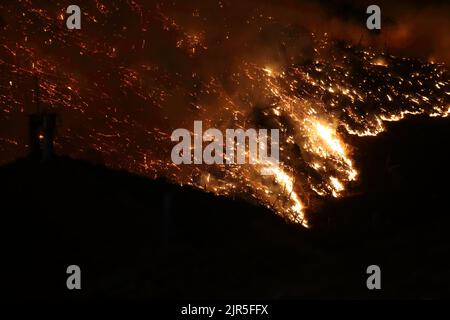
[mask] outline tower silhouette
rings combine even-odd
[[[36,113],[30,114],[29,117],[29,135],[30,157],[38,161],[45,162],[51,160],[54,156],[54,138],[56,127],[57,114],[49,112],[41,107],[39,99],[39,80],[37,76],[35,78],[35,91]]]

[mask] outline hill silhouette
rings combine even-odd
[[[240,200],[216,196],[185,186],[174,185],[162,180],[154,180],[65,157],[58,157],[48,163],[37,163],[24,158],[0,168],[1,217],[3,296],[11,298],[64,299],[119,298],[249,298],[253,299],[312,298],[428,298],[449,297],[449,262],[448,157],[444,151],[449,145],[450,129],[448,120],[431,121],[419,118],[392,126],[386,134],[356,142],[359,149],[362,183],[349,198],[329,200],[327,205],[316,210],[311,218],[312,228],[308,230],[286,222],[266,208]],[[372,264],[380,265],[382,272],[382,291],[369,291],[366,287],[366,267]],[[82,272],[82,291],[69,291],[66,287],[66,267],[73,264],[80,265]]]

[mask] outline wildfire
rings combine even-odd
[[[301,40],[289,38],[291,29],[279,36],[270,37],[266,46],[251,51],[262,31],[275,32],[274,22],[277,18],[269,15],[249,13],[241,28],[232,28],[225,2],[220,8],[223,21],[216,16],[209,17],[207,10],[178,8],[176,4],[153,3],[135,0],[113,5],[98,0],[82,9],[87,20],[81,32],[68,32],[60,6],[51,1],[40,7],[27,0],[0,5],[0,12],[5,15],[5,21],[16,21],[5,26],[0,34],[0,64],[3,76],[0,80],[0,125],[11,130],[3,130],[0,145],[4,163],[25,152],[27,141],[18,139],[24,135],[10,123],[22,123],[25,114],[33,111],[33,77],[39,75],[42,104],[57,111],[63,120],[63,127],[59,128],[56,149],[77,158],[102,158],[106,165],[153,177],[165,177],[181,185],[189,184],[216,194],[242,197],[265,205],[288,220],[308,226],[306,215],[311,195],[320,199],[345,196],[349,185],[359,177],[348,135],[373,136],[384,132],[386,121],[400,121],[406,117],[423,114],[433,117],[447,117],[450,113],[449,75],[446,66],[338,44],[308,34],[314,46],[312,59],[295,59],[304,52],[293,45]],[[194,120],[201,120],[213,128],[264,128],[280,130],[280,167],[261,163],[254,165],[175,166],[170,159],[171,142],[170,135],[174,129],[185,127]],[[260,176],[261,166],[272,172],[272,177]],[[117,18],[118,5],[126,21]],[[235,38],[241,43],[232,45]]]

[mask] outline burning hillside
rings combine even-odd
[[[406,58],[332,39],[325,33],[315,33],[295,23],[292,18],[282,20],[283,12],[244,5],[239,11],[228,1],[169,4],[129,0],[125,1],[94,1],[83,6],[83,26],[81,31],[68,31],[65,24],[65,9],[69,4],[66,0],[38,5],[30,0],[22,0],[12,4],[0,4],[0,10],[4,21],[0,36],[0,96],[0,112],[2,161],[6,162],[25,152],[27,142],[21,128],[17,126],[33,108],[33,76],[38,74],[43,104],[61,115],[64,122],[59,130],[57,147],[60,152],[79,158],[101,158],[107,165],[152,177],[166,177],[179,184],[190,184],[214,193],[242,197],[263,203],[289,220],[306,225],[307,198],[312,194],[323,198],[344,196],[348,185],[359,178],[349,135],[372,136],[383,132],[385,121],[398,121],[409,115],[425,114],[431,117],[447,117],[450,112],[449,74],[445,65],[411,58]],[[266,164],[238,166],[175,166],[170,159],[170,133],[179,127],[191,128],[194,120],[201,120],[212,128],[280,128],[280,167],[272,167],[273,176],[260,176],[260,168]]]

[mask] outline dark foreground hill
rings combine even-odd
[[[445,152],[449,145],[450,127],[447,119],[431,123],[421,119],[395,127],[382,137],[362,140],[358,143],[362,176],[361,192],[342,200],[331,200],[312,216],[313,227],[309,230],[286,223],[267,209],[241,201],[218,197],[186,187],[172,185],[161,180],[153,180],[62,157],[45,164],[37,164],[25,159],[0,168],[0,212],[2,267],[2,295],[6,297],[43,299],[50,298],[78,299],[91,298],[391,298],[429,298],[450,297],[450,247],[448,197],[449,159]],[[69,291],[66,287],[66,267],[73,264],[80,265],[82,272],[82,291]],[[369,291],[366,286],[366,267],[372,264],[380,265],[382,273],[382,291]]]

